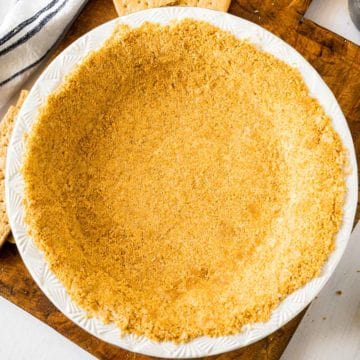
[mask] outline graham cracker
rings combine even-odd
[[[231,0],[113,0],[117,12],[119,16],[121,16],[145,9],[152,8],[167,6],[186,6],[199,7],[222,11],[226,12],[230,6]]]
[[[8,110],[0,124],[0,247],[9,236],[11,230],[9,225],[6,211],[5,200],[5,168],[7,148],[12,131],[15,120],[18,113],[28,93],[28,90],[22,90],[20,94],[19,98],[16,104],[11,106]]]

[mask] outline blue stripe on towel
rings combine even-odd
[[[18,76],[22,74],[33,67],[37,65],[43,60],[45,59],[48,54],[52,51],[54,46],[53,46],[48,50],[47,49],[46,53],[33,63],[27,66],[21,70],[17,72],[8,78],[0,82],[0,87],[4,85],[12,80]]]
[[[6,79],[0,82],[0,87],[6,84],[11,81],[18,76],[29,70],[37,65],[46,58],[57,45],[63,37],[76,18],[88,1],[89,0],[84,0],[77,12],[73,17],[68,23],[65,28],[63,32],[50,48],[37,60],[31,64],[20,70],[12,75]]]
[[[18,33],[28,25],[35,21],[38,17],[46,11],[53,7],[59,0],[54,0],[40,10],[31,17],[17,25],[16,27],[11,30],[1,38],[0,39],[0,45],[4,44],[4,43],[10,39]]]
[[[7,53],[20,45],[24,43],[36,34],[64,7],[68,0],[64,0],[62,4],[54,11],[48,14],[37,26],[20,38],[15,42],[4,49],[0,51],[0,56],[1,56]]]

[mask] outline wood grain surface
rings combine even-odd
[[[317,69],[336,96],[348,121],[356,147],[358,158],[360,154],[360,48],[354,44],[302,17],[310,3],[310,0],[233,0],[229,12],[259,24],[282,38],[295,48]],[[137,359],[149,359],[148,357],[128,352],[105,343],[90,335],[71,322],[55,308],[36,285],[27,271],[14,245],[6,244],[0,252],[0,295],[6,298],[46,323],[100,359]],[[229,359],[252,360],[279,359],[297,326],[303,314],[301,314],[285,326],[267,338],[245,348],[206,359],[231,360]],[[117,16],[111,0],[90,0],[61,43],[52,58],[54,57],[72,42],[91,29]],[[359,220],[359,208],[355,219]]]

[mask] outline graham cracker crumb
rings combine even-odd
[[[98,51],[91,53],[50,97],[42,108],[29,136],[24,164],[26,222],[31,236],[43,251],[52,270],[64,285],[73,300],[93,316],[99,316],[106,322],[115,322],[121,331],[143,335],[156,340],[187,341],[202,335],[219,336],[238,333],[245,324],[268,320],[271,312],[282,299],[317,275],[334,247],[334,240],[342,220],[345,186],[344,167],[346,152],[323,109],[311,96],[298,71],[248,43],[203,22],[185,20],[164,26],[148,23],[134,30],[121,25]]]

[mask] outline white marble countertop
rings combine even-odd
[[[61,360],[65,359],[70,360],[90,360],[95,358],[45,324],[6,300],[0,297],[0,359],[3,360],[45,360],[49,359],[56,360]],[[351,22],[347,9],[347,0],[314,0],[305,16],[310,19],[326,28],[327,28],[360,45],[360,33]],[[28,83],[26,88],[29,88],[39,72],[37,72]],[[326,360],[331,360],[336,359],[327,357]],[[286,359],[292,360],[291,356]]]

